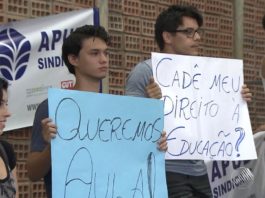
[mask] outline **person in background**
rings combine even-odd
[[[72,32],[69,37],[64,40],[62,48],[62,57],[70,73],[75,74],[76,82],[73,89],[76,90],[94,92],[99,92],[101,80],[105,78],[108,72],[109,64],[109,54],[108,49],[110,42],[110,37],[103,27],[99,26],[99,27],[91,25],[85,25]],[[44,178],[45,185],[48,198],[52,197],[51,194],[52,190],[51,169],[51,145],[50,143],[51,139],[55,137],[57,132],[57,127],[48,116],[48,100],[46,100],[40,104],[36,112],[32,130],[31,149],[27,163],[29,177],[33,182]],[[167,146],[165,134],[164,132],[157,146],[162,150],[166,150]],[[150,87],[150,94],[153,95],[152,87]]]
[[[16,158],[15,153],[12,146],[7,142],[3,140],[0,140],[0,197],[3,198],[13,198],[18,197],[17,179],[16,166]],[[0,79],[0,96],[1,100],[0,107],[0,135],[2,135],[5,127],[5,124],[8,118],[11,115],[8,109],[8,83],[5,79],[1,78]]]
[[[260,76],[261,78],[264,91],[265,91],[265,56],[262,61],[261,69],[260,72]],[[256,127],[253,131],[254,134],[261,131],[265,131],[265,124],[263,124],[259,125],[257,128]],[[265,30],[265,14],[262,19],[262,22],[261,23],[264,30]]]
[[[161,53],[167,53],[172,54],[197,56],[199,53],[200,42],[203,32],[201,28],[203,24],[203,19],[202,15],[195,7],[189,6],[184,6],[172,5],[165,10],[157,17],[155,25],[155,38]],[[202,160],[166,160],[166,172],[168,192],[169,198],[191,198],[198,197],[202,198],[207,197],[212,197],[211,190],[207,174],[206,166]],[[128,77],[126,85],[126,95],[142,97],[148,97],[148,93],[146,90],[149,86],[156,87],[153,77],[151,59],[149,59],[137,64]],[[243,85],[241,93],[243,97],[246,101],[250,101],[252,95],[246,85]],[[162,95],[157,94],[158,100]]]

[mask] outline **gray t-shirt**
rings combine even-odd
[[[152,68],[151,63],[151,59],[148,59],[136,65],[135,67],[129,75],[127,81],[126,86],[126,90],[125,95],[135,96],[140,97],[147,97],[147,92],[146,94],[145,87],[149,84],[149,80],[151,76],[153,76]],[[166,160],[166,171],[170,172],[174,172],[183,174],[195,176],[199,176],[207,174],[206,166],[202,160]]]

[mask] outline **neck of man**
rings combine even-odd
[[[164,48],[165,49],[160,50],[160,53],[165,53],[172,54],[176,54],[172,49],[170,46],[165,45]]]
[[[95,92],[99,92],[100,86],[100,80],[98,79],[93,79],[95,80],[89,79],[77,79],[75,84],[73,88],[75,90],[84,91]]]

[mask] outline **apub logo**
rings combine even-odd
[[[8,80],[13,81],[17,80],[21,78],[25,72],[28,64],[30,54],[31,46],[29,41],[21,34],[14,29],[10,28],[9,28],[0,32],[0,73]]]

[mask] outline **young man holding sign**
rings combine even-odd
[[[196,8],[189,6],[179,6],[173,5],[159,15],[156,21],[155,28],[155,38],[161,53],[165,53],[183,55],[188,55],[197,56],[199,53],[199,49],[202,32],[201,27],[203,23],[203,19],[201,13]],[[206,167],[202,160],[167,160],[166,164],[168,192],[170,198],[185,197],[211,197],[211,190],[208,179]],[[145,89],[151,85],[155,88],[152,75],[153,75],[151,61],[150,59],[139,63],[129,75],[126,86],[126,95],[130,95],[142,97],[147,97],[148,93]],[[249,89],[243,84],[242,91],[242,96],[246,101],[250,101],[251,97],[251,93],[249,93]]]
[[[62,53],[63,59],[70,73],[74,74],[76,78],[76,82],[73,89],[76,90],[94,92],[99,92],[100,84],[101,80],[106,77],[109,66],[108,46],[110,42],[110,37],[103,27],[98,27],[91,25],[85,25],[75,30],[64,42],[62,48]],[[32,132],[31,151],[28,158],[28,174],[31,180],[36,181],[42,178],[44,178],[46,188],[47,196],[51,197],[51,155],[51,147],[50,143],[51,139],[55,137],[57,132],[57,127],[54,123],[48,116],[48,101],[46,100],[40,104],[36,112]],[[167,146],[166,142],[165,133],[160,140],[159,149],[166,150]],[[149,92],[152,92],[151,88]]]

